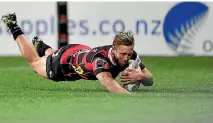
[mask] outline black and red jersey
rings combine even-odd
[[[59,61],[60,67],[56,70],[62,71],[63,76],[63,80],[75,80],[80,79],[97,80],[96,75],[100,73],[101,72],[109,72],[111,73],[113,78],[117,77],[119,73],[125,69],[128,65],[121,67],[115,63],[113,63],[111,56],[112,45],[98,46],[100,47],[91,48],[85,45],[79,44],[70,44],[59,49],[59,50],[52,54],[52,57],[56,56],[59,57],[60,63]],[[136,60],[134,59],[139,58],[136,52],[134,51],[132,55],[131,59]],[[140,66],[142,70],[145,66],[142,63],[141,62]]]

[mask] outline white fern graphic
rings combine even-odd
[[[174,44],[170,44],[170,47],[174,50],[180,55],[185,54],[193,54],[192,47],[193,49],[193,41],[196,36],[196,35],[200,30],[203,25],[203,24],[206,20],[208,15],[208,11],[205,11],[193,17],[189,20],[180,26],[180,30],[177,28],[174,29],[175,33],[174,34],[170,33],[168,33],[168,36],[173,43]]]

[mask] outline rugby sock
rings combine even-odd
[[[39,56],[40,57],[45,56],[45,52],[48,48],[52,48],[51,47],[44,43],[42,42],[44,41],[40,42],[39,43],[36,50],[37,50],[37,52]]]
[[[15,26],[10,27],[10,30],[13,36],[14,40],[16,40],[16,39],[19,35],[24,34],[20,27],[17,25],[13,25]]]

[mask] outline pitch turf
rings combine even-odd
[[[109,93],[102,87],[98,81],[83,81],[57,83],[41,78],[33,72],[23,58],[17,57],[10,58],[0,57],[0,123],[211,123],[213,119],[213,58],[201,57],[175,57],[171,58],[149,57],[145,57],[144,61],[153,74],[155,79],[155,83],[153,87],[141,87],[139,92],[132,95],[122,95]]]

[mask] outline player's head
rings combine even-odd
[[[113,55],[114,53],[116,64],[117,62],[120,66],[124,66],[129,63],[128,62],[132,55],[134,46],[134,38],[133,33],[129,32],[121,32],[117,33],[113,41]]]

